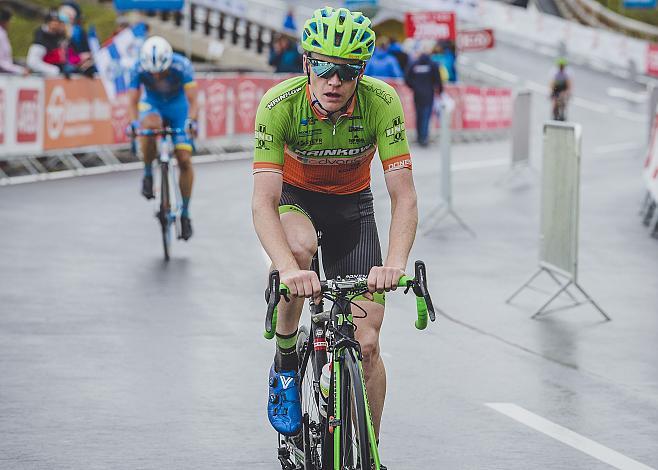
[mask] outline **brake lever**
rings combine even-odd
[[[278,270],[275,270],[270,273],[269,280],[269,284],[267,294],[267,302],[268,304],[265,322],[265,331],[271,334],[273,329],[272,321],[274,312],[280,300],[279,286],[280,282],[280,276]]]
[[[418,297],[423,297],[426,303],[430,319],[433,323],[436,319],[436,316],[427,286],[426,266],[423,261],[417,260],[415,263],[415,278],[416,282],[414,288],[414,292]]]

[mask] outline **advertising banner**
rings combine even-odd
[[[85,78],[76,78],[72,79],[47,79],[45,88],[44,145],[45,150],[102,145],[114,144],[114,132],[112,124],[112,107],[108,100],[103,86],[100,80],[92,80]]]
[[[650,141],[647,151],[647,155],[645,161],[643,175],[647,188],[651,193],[655,201],[658,201],[658,137],[657,139],[658,132],[658,114],[654,120],[654,126],[652,130]]]
[[[165,11],[179,11],[183,9],[184,4],[184,0],[114,0],[115,9],[120,11],[131,10]]]
[[[495,44],[494,33],[493,29],[487,28],[488,29],[459,31],[457,35],[457,48],[459,52],[467,52],[480,51],[493,48]]]
[[[42,148],[43,79],[31,77],[5,76],[0,78],[0,154],[15,154],[40,152]]]
[[[647,75],[658,76],[658,44],[654,43],[649,43],[647,47],[647,61],[646,59],[647,66],[647,71],[646,69]]]
[[[454,12],[409,12],[405,14],[405,32],[407,37],[419,40],[447,40],[456,41],[456,16]]]

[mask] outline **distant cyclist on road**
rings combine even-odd
[[[298,387],[296,340],[304,296],[319,299],[321,287],[316,273],[309,268],[318,246],[317,231],[322,231],[322,263],[327,279],[352,274],[367,275],[370,293],[355,300],[368,313],[366,318],[355,318],[357,339],[362,347],[366,383],[375,431],[378,436],[386,391],[386,372],[380,355],[379,336],[384,316],[384,292],[394,289],[405,270],[417,227],[417,205],[403,111],[399,97],[393,88],[380,80],[363,75],[365,64],[374,52],[375,39],[370,20],[360,13],[326,7],[316,11],[304,25],[301,40],[304,51],[304,76],[291,78],[270,89],[262,99],[256,117],[254,172],[254,190],[252,204],[254,226],[261,242],[292,296],[291,302],[279,304],[275,360],[270,370],[268,412],[269,421],[279,433],[290,436],[298,433],[301,425],[301,411]],[[373,196],[370,187],[370,164],[378,149],[392,206],[388,253],[383,263],[374,215]]]
[[[550,89],[552,104],[552,113],[553,119],[562,121],[566,120],[566,107],[572,88],[571,81],[566,71],[567,60],[564,58],[559,58],[556,63],[557,63],[558,69],[551,82]]]
[[[171,45],[163,37],[153,36],[145,41],[140,52],[139,61],[132,70],[130,84],[130,115],[133,129],[160,129],[166,126],[188,130],[188,135],[174,135],[175,150],[180,170],[180,188],[183,201],[181,217],[181,237],[187,241],[193,234],[189,212],[189,208],[194,176],[191,161],[192,144],[190,138],[196,134],[198,109],[196,84],[191,63],[187,58],[173,52]],[[145,165],[142,186],[142,195],[148,199],[154,198],[152,164],[158,150],[156,137],[142,137],[142,150]],[[141,94],[142,85],[144,90]]]

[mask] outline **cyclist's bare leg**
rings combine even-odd
[[[155,136],[146,136],[141,138],[141,147],[145,165],[150,165],[157,155],[157,144]],[[140,125],[144,129],[161,129],[163,125],[161,117],[155,113],[150,113],[143,117]]]
[[[194,176],[193,168],[191,160],[191,151],[179,148],[176,151],[176,155],[180,172],[180,188],[182,197],[189,199],[191,196],[193,184]]]
[[[366,385],[375,433],[378,438],[386,391],[386,370],[380,354],[379,337],[384,315],[384,306],[370,301],[356,301],[357,304],[366,310],[367,314],[366,318],[355,319],[356,329],[355,336],[361,347],[363,355],[363,362]],[[353,306],[352,311],[355,316],[359,316],[359,309]]]
[[[309,269],[311,264],[312,259],[317,250],[317,234],[313,225],[307,217],[297,212],[287,212],[281,215],[281,221],[286,237],[289,246],[292,252],[300,269]],[[301,298],[295,298],[288,302],[283,301],[279,303],[278,310],[277,326],[276,331],[281,335],[288,335],[293,333],[297,330],[305,299]]]

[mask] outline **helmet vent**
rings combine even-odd
[[[343,33],[338,33],[338,31],[335,35],[334,42],[334,46],[339,47],[341,44],[343,37]]]
[[[324,39],[327,39],[328,35],[329,28],[327,24],[323,24],[323,33]]]

